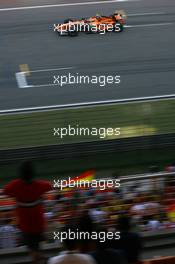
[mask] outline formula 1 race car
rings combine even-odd
[[[124,28],[125,21],[126,15],[122,12],[116,11],[115,13],[109,16],[102,16],[97,14],[96,16],[91,17],[87,18],[83,18],[79,20],[75,19],[68,19],[64,20],[64,23],[58,24],[54,24],[54,31],[58,32],[60,36],[66,35],[69,36],[77,36],[79,32],[84,32],[88,34],[93,33],[105,34],[107,32],[122,32]]]

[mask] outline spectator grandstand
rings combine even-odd
[[[174,172],[165,171],[148,174],[124,177],[120,177],[120,188],[110,188],[103,190],[96,188],[66,188],[62,190],[58,188],[48,192],[44,197],[45,214],[45,218],[47,222],[47,228],[45,231],[45,236],[44,245],[57,246],[61,249],[63,244],[54,237],[54,233],[60,232],[69,223],[75,223],[85,214],[92,218],[93,224],[99,228],[104,228],[107,230],[118,230],[119,226],[119,220],[121,215],[128,215],[131,219],[131,231],[140,233],[141,235],[151,232],[174,230],[175,226],[175,187]],[[18,226],[18,220],[15,212],[17,205],[14,199],[5,196],[1,190],[0,201],[0,244],[1,250],[13,248],[19,249],[25,245],[22,234]]]

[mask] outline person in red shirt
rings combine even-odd
[[[18,221],[18,225],[21,230],[23,234],[25,243],[28,247],[32,255],[33,263],[38,263],[39,259],[41,259],[41,255],[39,245],[39,243],[43,240],[43,236],[45,229],[44,207],[42,203],[42,197],[44,193],[49,191],[53,188],[49,181],[39,180],[34,179],[34,170],[31,161],[27,161],[22,164],[20,171],[20,177],[17,179],[12,181],[7,185],[5,186],[4,190],[4,194],[15,198],[17,207],[16,209]]]

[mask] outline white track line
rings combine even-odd
[[[126,15],[130,17],[133,16],[145,16],[158,15],[164,15],[167,13],[161,12],[156,12],[152,13],[132,13],[134,14],[130,13],[132,14],[128,14]]]
[[[51,84],[35,85],[29,85],[27,84],[26,75],[29,72],[19,72],[15,74],[18,86],[20,89],[27,88],[39,87],[50,86],[56,86],[56,84]],[[74,67],[66,67],[62,68],[45,69],[29,71],[31,73],[41,72],[58,71],[66,70],[76,68]]]
[[[28,86],[25,74],[24,72],[19,72],[15,74],[16,76],[17,83],[19,88],[28,88],[31,86]]]
[[[169,22],[167,23],[159,23],[155,24],[157,23],[151,24],[147,24],[133,25],[126,25],[123,27],[128,28],[133,28],[142,27],[146,27],[161,26],[166,26],[174,24],[173,22]]]
[[[59,7],[76,6],[91,5],[106,4],[122,2],[141,1],[142,0],[111,0],[107,1],[103,1],[87,2],[81,2],[73,3],[57,4],[48,5],[32,6],[28,6],[8,8],[4,8],[0,9],[0,12],[7,11],[13,11],[26,10],[35,9],[48,8]]]
[[[28,112],[41,111],[39,112],[50,110],[59,110],[65,108],[78,108],[87,107],[92,106],[90,107],[95,107],[99,105],[112,104],[116,104],[116,103],[120,104],[127,103],[139,103],[143,101],[152,101],[156,100],[173,99],[175,98],[175,94],[168,94],[170,95],[151,96],[144,97],[130,98],[114,100],[98,101],[89,102],[81,103],[68,104],[58,105],[54,105],[35,107],[19,108],[3,110],[0,110],[0,114],[12,114],[24,112]]]
[[[76,67],[67,67],[63,68],[59,68],[47,69],[36,70],[30,71],[30,73],[41,72],[55,71],[59,71],[64,70],[74,69]]]

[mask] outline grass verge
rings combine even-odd
[[[88,108],[77,109],[57,110],[45,112],[8,115],[0,116],[0,149],[16,148],[32,146],[49,145],[54,144],[71,143],[107,139],[111,139],[119,136],[104,136],[104,133],[92,136],[93,135],[77,136],[65,136],[61,139],[58,135],[54,136],[54,128],[66,128],[70,125],[75,128],[86,128],[90,129],[95,128],[99,129],[102,128],[121,128],[121,133],[120,137],[127,137],[147,135],[175,132],[175,100],[167,100],[163,101],[157,101],[141,103],[120,104],[109,106],[100,106]]]

